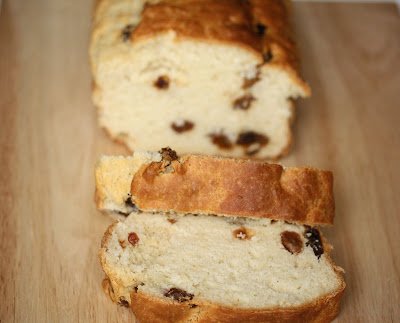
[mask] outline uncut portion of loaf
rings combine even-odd
[[[345,285],[338,268],[334,266],[329,256],[330,246],[324,242],[319,230],[311,227],[264,219],[173,214],[144,213],[133,213],[123,222],[117,222],[110,227],[104,236],[99,254],[103,268],[110,281],[110,285],[105,284],[105,288],[112,298],[121,305],[130,305],[138,319],[142,322],[263,322],[271,320],[282,322],[326,322],[334,318],[339,310],[340,301]]]
[[[169,149],[162,149],[160,154],[142,151],[135,152],[132,157],[123,157],[103,156],[97,164],[95,172],[96,186],[96,205],[101,210],[129,214],[136,207],[141,210],[212,214],[231,216],[248,216],[311,224],[332,224],[334,217],[334,199],[332,189],[332,172],[319,170],[311,167],[290,167],[284,168],[280,165],[235,159],[192,155],[177,157],[175,152]]]
[[[154,150],[171,144],[183,154],[200,153],[223,156],[256,158],[260,159],[275,158],[288,151],[292,138],[290,126],[294,115],[292,99],[310,95],[310,87],[299,77],[299,67],[293,34],[288,21],[287,1],[274,0],[98,0],[94,12],[90,51],[90,56],[94,83],[93,100],[98,109],[99,122],[113,138],[124,143],[133,150],[139,149]]]

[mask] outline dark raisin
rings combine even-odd
[[[288,251],[292,254],[296,254],[300,253],[303,249],[303,243],[299,234],[295,232],[289,231],[285,231],[281,233],[281,242],[285,249]]]
[[[249,231],[252,231],[247,229],[243,226],[240,227],[240,228],[233,231],[233,234],[235,238],[242,240],[251,239],[251,237],[254,235]]]
[[[315,255],[316,256],[317,256],[319,260],[321,256],[324,252],[321,238],[318,229],[310,227],[311,226],[305,226],[306,230],[304,235],[307,239],[306,246],[311,246]]]
[[[256,23],[256,28],[258,35],[262,36],[264,35],[267,28],[265,25],[258,23],[257,25]]]
[[[154,82],[154,86],[158,88],[159,89],[164,89],[162,90],[168,89],[170,80],[168,76],[161,76]]]
[[[135,25],[131,24],[130,24],[126,26],[125,26],[121,33],[121,39],[124,41],[126,41],[130,39],[133,29],[134,31]]]
[[[225,134],[220,133],[218,134],[214,134],[210,135],[212,139],[212,143],[218,146],[222,149],[231,149],[233,146],[232,142],[230,140]]]
[[[262,146],[268,144],[269,140],[270,139],[266,136],[252,131],[247,131],[249,132],[244,132],[240,133],[237,139],[236,144],[248,148],[245,152],[248,156],[258,153]]]
[[[264,135],[251,131],[246,131],[248,132],[244,132],[240,133],[235,144],[247,147],[255,143],[259,143],[260,145],[264,145],[268,143],[269,139]]]
[[[270,222],[270,224],[273,224],[277,222],[277,220],[273,220],[273,218]]]
[[[139,238],[135,232],[131,232],[133,233],[129,233],[128,237],[128,241],[134,246],[139,242]]]
[[[124,307],[129,307],[129,305],[128,301],[127,301],[124,299],[120,298],[120,300],[117,304]]]
[[[169,147],[165,147],[167,148],[163,148],[158,152],[162,155],[162,159],[165,161],[169,161],[170,162],[178,159],[178,157],[176,151],[173,150]]]
[[[179,122],[173,122],[171,125],[172,129],[177,132],[180,133],[193,129],[194,125],[195,124],[190,121],[184,120],[183,123]]]
[[[167,221],[168,221],[172,224],[176,223],[178,220],[173,218],[168,218]]]
[[[269,49],[267,52],[263,53],[263,57],[264,63],[267,63],[271,61],[273,57],[271,52]]]
[[[167,297],[172,298],[180,303],[188,301],[193,299],[194,295],[187,292],[178,288],[172,288],[165,292],[164,296]]]
[[[251,95],[247,94],[243,96],[236,99],[233,103],[233,108],[236,109],[248,110],[250,107],[253,100],[254,102],[255,98]]]
[[[195,304],[191,304],[190,303],[189,308],[195,308],[199,306]]]

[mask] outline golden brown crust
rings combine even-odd
[[[173,171],[166,171],[164,162],[154,162],[142,166],[134,175],[131,186],[132,201],[142,210],[160,210],[167,211],[171,210],[184,213],[196,213],[259,217],[310,224],[332,224],[334,216],[333,179],[331,172],[319,170],[309,167],[290,168],[285,169],[280,165],[232,159],[196,156],[191,155],[172,162],[170,166]]]
[[[136,42],[153,36],[158,33],[162,33],[172,30],[181,38],[194,39],[211,42],[220,42],[244,47],[254,52],[258,57],[261,65],[276,66],[287,71],[295,82],[301,86],[306,96],[310,96],[310,88],[299,76],[299,66],[298,51],[294,39],[294,35],[289,22],[288,1],[278,0],[166,0],[153,3],[147,3],[142,11],[141,20],[131,35],[131,41]]]
[[[313,302],[300,306],[287,308],[257,309],[244,309],[228,307],[204,301],[197,302],[194,298],[191,302],[179,303],[174,301],[140,292],[131,292],[131,309],[140,322],[153,323],[169,323],[192,322],[202,323],[215,322],[227,322],[231,323],[240,322],[254,323],[269,322],[280,323],[289,322],[293,323],[300,322],[319,323],[332,321],[337,315],[339,311],[341,298],[344,292],[345,286],[344,281],[342,286],[337,290],[330,294],[320,298]]]

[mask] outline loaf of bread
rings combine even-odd
[[[289,25],[288,0],[97,0],[94,12],[90,51],[90,57],[94,83],[93,100],[98,109],[99,124],[104,127],[111,137],[126,144],[131,149],[156,150],[160,147],[172,145],[183,154],[200,153],[212,155],[263,159],[276,158],[288,151],[292,138],[290,126],[294,115],[292,98],[309,96],[310,88],[299,76],[299,63],[292,30]]]
[[[283,167],[279,165],[253,161],[206,156],[189,155],[178,157],[175,151],[164,147],[159,153],[137,151],[130,157],[103,156],[97,164],[95,172],[97,206],[100,210],[127,215],[136,209],[151,211],[178,212],[265,218],[316,225],[317,224],[328,225],[333,223],[334,213],[334,201],[332,189],[333,182],[332,173],[309,167]]]
[[[340,274],[341,268],[334,266],[329,256],[330,248],[317,228],[267,219],[244,217],[228,217],[193,214],[134,212],[123,222],[115,222],[104,235],[99,253],[102,266],[108,278],[102,283],[105,290],[118,305],[130,307],[139,321],[144,323],[215,322],[329,322],[337,315],[345,284]]]

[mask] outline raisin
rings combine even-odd
[[[171,125],[172,129],[177,132],[180,133],[193,129],[194,125],[195,124],[190,121],[185,120],[182,122],[173,122]]]
[[[243,226],[240,227],[240,228],[233,231],[233,233],[234,237],[240,240],[245,240],[252,239],[250,238],[254,235],[249,231],[252,231],[247,229]]]
[[[199,306],[195,304],[191,304],[190,303],[189,308],[195,308]]]
[[[172,224],[176,223],[178,220],[173,218],[168,218],[167,221],[168,221]]]
[[[233,146],[232,142],[230,140],[225,134],[220,133],[218,134],[214,134],[210,135],[212,138],[212,143],[218,146],[222,149],[231,149]]]
[[[265,25],[258,23],[257,25],[256,23],[256,27],[257,33],[258,35],[262,36],[264,35],[267,28]]]
[[[122,41],[126,41],[130,39],[133,29],[134,31],[135,25],[131,24],[130,24],[126,26],[125,26],[121,33],[121,37]]]
[[[162,159],[165,161],[169,161],[170,162],[178,159],[178,157],[176,151],[173,150],[169,147],[165,147],[167,148],[163,148],[158,152],[162,155]]]
[[[120,298],[120,300],[117,304],[124,307],[129,307],[129,305],[128,301],[124,300],[126,299]]]
[[[139,238],[135,232],[131,232],[133,233],[129,233],[128,237],[128,241],[134,246],[139,242]]]
[[[306,246],[311,246],[315,255],[319,259],[324,252],[322,242],[319,231],[315,228],[311,228],[310,226],[305,226],[306,230],[304,235],[307,239]]]
[[[273,224],[277,222],[277,220],[273,220],[273,218],[270,222],[270,224]]]
[[[169,83],[170,81],[168,76],[161,76],[154,82],[154,86],[158,88],[158,89],[162,89],[164,90],[169,88]]]
[[[193,299],[194,295],[187,292],[178,288],[172,288],[165,292],[164,296],[167,297],[172,298],[180,303],[188,301]]]
[[[235,144],[247,147],[255,143],[259,143],[260,145],[264,145],[268,143],[269,139],[264,135],[251,131],[246,131],[248,132],[244,132],[240,133]]]
[[[285,249],[288,251],[292,254],[296,254],[300,253],[303,249],[303,243],[299,234],[295,232],[289,231],[285,231],[281,233],[281,242]]]
[[[271,61],[273,57],[271,52],[269,49],[267,52],[263,53],[263,57],[264,63],[267,63]]]
[[[255,98],[251,95],[248,94],[236,99],[233,103],[233,108],[236,109],[248,110],[250,107],[253,100],[254,102]]]

